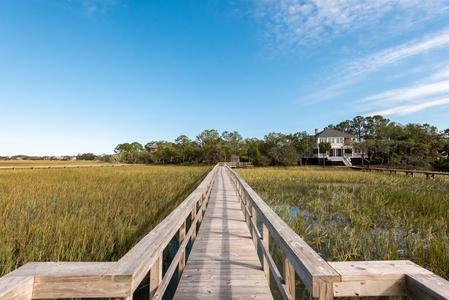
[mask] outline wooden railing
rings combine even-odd
[[[117,262],[55,262],[29,263],[10,273],[0,278],[0,300],[13,299],[22,300],[39,299],[74,298],[113,298],[132,299],[134,292],[145,278],[148,277],[149,283],[149,294],[152,299],[161,299],[169,283],[176,271],[182,273],[186,260],[186,248],[189,242],[193,242],[196,238],[197,230],[207,206],[218,166],[217,165],[194,191],[167,217]],[[176,235],[178,235],[179,248],[164,275],[162,267],[164,250]],[[190,227],[186,228],[189,222]]]
[[[416,174],[423,174],[425,175],[427,179],[434,179],[435,175],[449,176],[449,173],[442,172],[424,171],[415,170],[397,169],[381,168],[361,167],[353,166],[350,168],[357,170],[375,171],[382,172],[390,172],[390,174],[403,173],[408,177],[408,176],[413,177],[415,173]]]
[[[220,165],[226,165],[232,168],[241,168],[252,167],[253,165],[253,163],[251,162],[221,162]]]
[[[244,214],[252,235],[255,246],[261,251],[263,268],[270,283],[270,272],[284,299],[295,299],[295,282],[296,274],[305,286],[313,299],[331,299],[338,297],[380,296],[392,299],[399,299],[404,296],[411,296],[417,299],[449,299],[449,281],[442,278],[408,260],[390,261],[327,262],[322,258],[289,227],[252,189],[241,177],[230,168],[226,168],[239,196]],[[279,271],[270,252],[270,241],[276,243],[282,251],[284,257],[283,272]],[[263,225],[260,231],[259,224]]]

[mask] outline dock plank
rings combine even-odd
[[[215,181],[211,196],[210,202],[188,260],[185,269],[178,286],[174,299],[273,299],[272,295],[255,249],[236,194],[224,169],[220,168]]]

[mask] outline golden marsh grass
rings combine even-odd
[[[408,178],[401,174],[391,175],[387,173],[371,173],[340,168],[258,168],[237,170],[241,175],[256,192],[308,243],[328,261],[409,259],[443,277],[449,280],[449,176],[436,176],[434,180],[426,180],[424,176],[420,177]]]
[[[119,259],[136,243],[162,220],[183,200],[195,189],[211,168],[203,166],[188,167],[170,166],[135,166],[131,167],[62,169],[30,169],[0,170],[0,258],[0,277],[29,261],[114,261]]]

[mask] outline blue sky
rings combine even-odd
[[[99,154],[112,153],[117,144],[136,141],[143,144],[156,140],[174,141],[178,136],[184,134],[193,139],[204,130],[237,131],[244,137],[262,137],[271,132],[293,133],[300,131],[310,132],[354,117],[378,114],[398,123],[428,123],[442,130],[449,128],[449,1],[387,0],[154,0],[34,0],[20,1],[0,0],[0,155],[74,155],[87,152]]]

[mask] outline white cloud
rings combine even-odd
[[[267,38],[279,48],[288,47],[316,45],[340,35],[362,29],[374,30],[378,29],[395,31],[397,32],[415,27],[419,24],[443,14],[449,10],[449,3],[445,0],[434,0],[430,1],[414,0],[293,0],[255,0],[256,10],[255,16],[264,24]]]
[[[439,80],[448,79],[449,77],[449,66],[448,66],[443,70],[442,70],[439,72],[433,75],[432,78],[434,80]]]
[[[432,107],[445,105],[449,105],[449,98],[445,98],[441,99],[428,101],[425,101],[421,103],[417,103],[405,105],[398,106],[378,111],[374,111],[367,114],[372,116],[377,115],[388,116],[395,115],[399,116],[404,115],[415,113]]]
[[[449,30],[446,29],[438,33],[420,40],[416,40],[399,46],[384,50],[380,52],[352,62],[346,72],[347,72],[346,77],[351,77],[376,70],[385,66],[392,65],[402,60],[434,50],[449,46]]]
[[[446,106],[449,104],[449,80],[434,80],[434,78],[440,78],[441,71],[429,77],[430,81],[427,79],[424,84],[416,84],[405,88],[395,89],[380,93],[363,99],[355,103],[359,111],[363,112],[367,115],[383,115],[387,116],[396,115],[403,115],[415,113],[422,111],[431,107]]]
[[[414,99],[433,96],[448,93],[449,95],[449,80],[422,85],[416,86],[406,89],[399,89],[393,90],[372,96],[366,98],[360,101],[365,102],[377,100],[381,100],[384,102],[392,103],[397,102],[408,101]]]
[[[440,49],[449,47],[449,27],[435,34],[429,35],[421,39],[417,39],[413,41],[372,54],[359,59],[355,59],[344,64],[340,63],[341,66],[339,71],[331,72],[332,77],[327,80],[338,81],[338,84],[332,84],[307,97],[306,102],[310,99],[314,99],[324,100],[332,98],[339,94],[344,90],[352,86],[374,72],[382,69],[396,65],[402,61]],[[449,65],[446,64],[440,71],[432,76],[429,82],[435,86],[414,87],[416,88],[409,93],[418,93],[425,92],[425,88],[433,89],[439,87],[443,89],[447,88],[447,84],[435,82],[449,78]],[[381,97],[385,99],[392,96],[388,94],[380,94],[375,97]],[[404,95],[402,90],[386,92],[389,93],[395,93]],[[435,68],[437,64],[433,66],[427,65],[427,69]],[[366,97],[365,102],[370,99]],[[408,74],[411,74],[409,69]]]
[[[64,9],[67,9],[78,13],[81,12],[88,15],[101,14],[106,14],[109,9],[113,7],[118,5],[120,0],[67,0],[62,4],[57,4]]]

